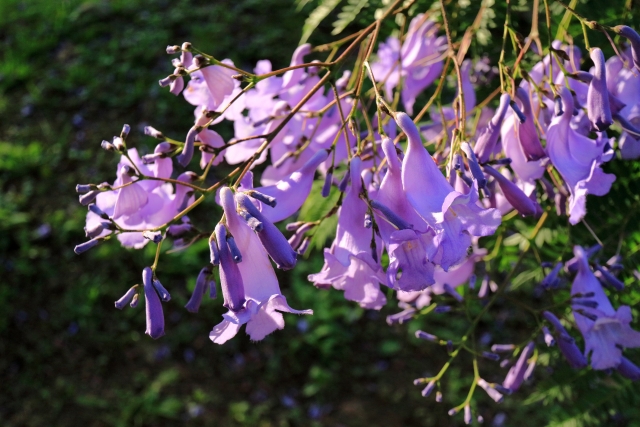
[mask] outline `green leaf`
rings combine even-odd
[[[341,0],[322,0],[318,6],[309,16],[305,21],[303,28],[302,36],[300,40],[299,44],[305,43],[323,19],[331,13],[337,6]]]
[[[333,23],[334,28],[331,34],[334,35],[340,34],[350,23],[354,21],[363,8],[368,5],[368,0],[348,0],[347,4],[343,6],[342,11],[338,15],[338,20]]]

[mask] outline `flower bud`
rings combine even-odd
[[[497,403],[501,403],[504,399],[502,394],[494,388],[482,378],[480,378],[477,382],[478,386],[479,386]]]
[[[428,397],[435,388],[436,383],[435,380],[431,380],[425,388],[423,389],[421,393],[423,397]]]
[[[142,274],[145,297],[146,325],[147,325],[145,333],[154,339],[158,339],[165,334],[164,329],[164,318],[162,306],[152,279],[153,273],[150,267],[145,267]]]
[[[243,308],[245,301],[244,286],[242,278],[236,262],[233,259],[227,243],[226,227],[222,224],[217,224],[215,231],[216,239],[219,244],[220,274],[220,281],[224,302],[224,306],[233,311],[236,312]]]
[[[491,167],[492,166],[484,165],[484,171],[495,178],[499,185],[508,202],[523,216],[535,215],[536,211],[536,205],[523,191],[499,172]]]
[[[472,412],[469,404],[466,404],[464,407],[464,422],[466,425],[470,425],[472,422]]]
[[[593,126],[599,131],[605,131],[613,122],[608,96],[608,92],[606,82],[606,73],[605,58],[601,49],[597,48],[592,48],[590,52],[590,56],[594,63],[594,71],[592,74],[593,77],[589,85],[587,97],[587,114]]]
[[[107,151],[114,151],[116,150],[115,146],[111,143],[105,140],[104,139],[101,143],[101,148]]]
[[[92,190],[80,196],[79,197],[79,202],[83,205],[87,205],[93,202],[97,196],[100,192],[99,190]]]
[[[379,211],[385,219],[395,227],[401,230],[406,229],[411,229],[414,227],[405,221],[398,215],[385,205],[381,203],[376,200],[371,200],[371,207]]]
[[[181,51],[180,46],[174,45],[173,46],[169,45],[168,45],[166,49],[166,53],[169,54],[175,54]]]
[[[233,236],[229,235],[227,235],[226,240],[228,246],[233,260],[236,264],[242,262],[242,255],[237,245]]]
[[[75,246],[74,248],[74,252],[79,255],[98,245],[98,244],[102,242],[102,239],[98,238],[93,238],[93,239]]]
[[[254,190],[251,190],[246,192],[247,195],[267,205],[272,207],[276,207],[277,203],[277,202],[276,198],[259,192]]]
[[[338,186],[340,192],[345,192],[350,178],[350,169],[347,169],[344,176],[343,177]]]
[[[193,126],[189,131],[186,137],[185,143],[180,154],[176,158],[179,163],[184,167],[188,165],[192,158],[193,157],[195,140],[197,135],[202,129],[197,126]]]
[[[432,342],[437,342],[438,338],[434,335],[428,333],[421,330],[417,330],[415,333],[416,338],[426,340]]]
[[[332,182],[332,178],[333,176],[332,172],[328,172],[325,178],[321,193],[322,197],[325,198],[329,196]]]
[[[163,302],[167,302],[170,301],[171,297],[169,293],[157,278],[155,278],[152,283],[154,288],[155,288]]]
[[[161,140],[165,140],[165,137],[162,132],[161,132],[154,128],[150,126],[145,126],[144,131],[145,135]]]
[[[191,297],[185,307],[189,312],[196,313],[198,312],[203,296],[206,292],[208,283],[207,276],[211,274],[211,270],[206,267],[202,268],[197,278],[195,287]]]
[[[143,237],[147,239],[152,241],[154,243],[160,243],[163,239],[163,237],[162,232],[158,231],[150,231],[148,230],[143,232]]]
[[[210,257],[210,261],[213,266],[218,266],[220,263],[220,256],[218,248],[218,243],[216,240],[216,236],[215,232],[213,233],[212,233],[209,239]]]
[[[115,308],[122,310],[126,304],[130,303],[135,295],[137,295],[137,289],[138,285],[135,285],[129,289],[120,299],[115,302]]]
[[[618,26],[614,27],[614,31],[619,34],[626,38],[630,41],[633,60],[636,69],[640,72],[640,35],[630,27],[623,25]]]
[[[121,129],[120,139],[121,137],[124,141],[127,138],[130,132],[130,127],[128,124],[124,124],[122,130]]]
[[[97,205],[93,204],[89,204],[88,207],[89,210],[99,216],[104,219],[109,219],[109,216],[98,207]]]
[[[448,284],[445,283],[443,287],[446,293],[453,297],[455,299],[459,302],[463,302],[463,297],[453,288]]]

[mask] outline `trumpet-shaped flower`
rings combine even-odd
[[[289,307],[285,298],[281,293],[276,275],[266,252],[257,236],[238,214],[233,194],[229,188],[223,187],[220,192],[221,203],[223,207],[229,231],[232,235],[238,248],[242,254],[242,261],[237,265],[243,284],[245,302],[243,307],[237,311],[231,310],[223,315],[224,319],[221,323],[214,327],[210,334],[210,338],[214,343],[222,344],[236,335],[242,325],[247,324],[246,332],[252,340],[257,341],[276,330],[285,327],[282,312],[298,314],[312,314],[312,310],[296,310]],[[221,259],[221,263],[236,261]]]
[[[431,261],[442,266],[445,271],[463,260],[471,243],[471,236],[484,236],[492,234],[501,222],[500,213],[495,209],[484,209],[478,205],[478,193],[475,184],[466,195],[455,191],[446,179],[422,144],[418,129],[410,118],[404,113],[400,112],[395,115],[396,122],[408,137],[408,148],[402,164],[402,179],[403,187],[409,201],[421,218],[435,230],[436,235],[434,241],[438,249]]]
[[[594,294],[588,299],[598,304],[596,308],[584,307],[580,305],[573,305],[575,321],[585,340],[585,356],[591,354],[591,366],[595,369],[599,370],[617,367],[622,361],[622,349],[626,347],[640,347],[640,332],[632,330],[629,324],[632,319],[630,306],[620,306],[617,311],[613,308],[600,283],[589,266],[585,251],[577,245],[573,251],[579,262],[578,271],[572,286],[572,294]],[[582,309],[582,314],[575,310]]]
[[[550,160],[561,175],[569,188],[571,195],[569,202],[570,223],[575,224],[581,220],[586,213],[586,194],[592,194],[601,196],[606,194],[615,180],[615,175],[604,173],[600,167],[601,157],[603,150],[603,146],[599,145],[597,141],[580,134],[571,127],[571,120],[574,107],[574,103],[571,94],[567,88],[562,88],[560,95],[562,99],[563,110],[562,114],[553,118],[547,132],[547,148]]]

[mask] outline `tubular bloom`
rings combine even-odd
[[[591,355],[591,366],[595,369],[600,370],[618,367],[622,360],[622,349],[626,347],[640,347],[640,333],[631,329],[629,325],[632,319],[630,306],[620,306],[617,311],[613,308],[600,283],[591,270],[584,250],[577,245],[574,249],[574,253],[578,260],[578,272],[571,288],[572,294],[593,294],[593,297],[588,299],[597,303],[596,308],[573,305],[575,321],[585,340],[585,355]]]
[[[614,175],[604,173],[600,167],[603,146],[596,141],[582,135],[575,131],[570,125],[574,104],[569,89],[563,88],[560,93],[563,105],[563,113],[559,116],[553,118],[547,132],[547,148],[551,162],[560,173],[569,188],[571,195],[569,202],[570,223],[575,224],[581,220],[586,213],[586,194],[592,194],[600,196],[606,195],[615,179]]]
[[[224,319],[221,323],[214,327],[209,336],[212,341],[218,344],[222,344],[235,336],[243,324],[247,324],[247,333],[253,341],[258,341],[274,331],[285,327],[282,312],[298,314],[314,314],[311,310],[294,310],[287,304],[286,299],[281,293],[277,279],[266,252],[257,236],[238,214],[233,194],[229,188],[223,187],[220,192],[220,198],[227,222],[226,226],[234,238],[239,250],[242,254],[242,261],[237,263],[228,257],[223,256],[224,250],[220,251],[220,258],[221,272],[226,266],[236,265],[240,276],[236,280],[241,280],[243,285],[244,301],[241,305],[228,306],[229,311],[223,315]],[[222,232],[218,238],[218,246],[222,237]]]
[[[393,90],[403,78],[402,101],[408,113],[412,114],[416,97],[439,76],[443,67],[443,53],[446,47],[446,38],[436,36],[437,28],[435,22],[426,18],[424,14],[418,14],[411,22],[402,46],[396,37],[389,37],[385,43],[381,43],[378,52],[378,60],[372,64],[372,69],[378,81],[384,82],[385,94],[390,101],[393,95]]]
[[[324,254],[325,264],[319,273],[309,275],[309,280],[319,287],[331,286],[336,289],[344,291],[346,299],[358,302],[362,308],[379,309],[386,303],[386,298],[380,289],[379,284],[386,281],[381,267],[378,262],[380,250],[380,243],[373,235],[371,230],[363,227],[363,220],[368,208],[365,202],[359,198],[362,190],[361,169],[361,161],[357,156],[351,159],[350,169],[351,183],[345,194],[343,205],[338,212],[338,225],[334,242],[329,249],[325,249]]]
[[[501,221],[500,213],[495,209],[483,209],[477,204],[478,194],[475,184],[466,195],[454,190],[440,171],[422,144],[418,129],[406,113],[399,112],[394,116],[398,125],[408,136],[408,148],[402,164],[402,179],[403,187],[409,201],[420,217],[435,230],[436,235],[434,241],[438,249],[431,262],[441,265],[445,271],[463,260],[471,243],[471,236],[486,236],[494,233]]]

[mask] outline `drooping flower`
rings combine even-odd
[[[632,319],[630,306],[620,306],[617,311],[613,308],[600,283],[589,266],[586,254],[581,247],[575,246],[574,253],[579,260],[578,272],[571,287],[572,294],[594,294],[588,299],[597,303],[597,308],[579,306],[574,304],[573,308],[575,321],[585,340],[585,356],[591,354],[591,366],[595,369],[600,370],[617,367],[621,362],[623,347],[640,347],[640,332],[633,331],[629,325]]]
[[[574,105],[572,95],[566,87],[560,91],[563,105],[563,113],[553,118],[547,132],[547,148],[550,159],[554,166],[560,173],[569,188],[571,195],[569,202],[570,223],[575,224],[581,220],[586,213],[586,194],[592,194],[602,196],[608,192],[615,179],[614,175],[604,173],[600,167],[600,157],[603,152],[603,148],[598,142],[580,134],[571,127],[571,121]]]
[[[393,225],[383,213],[378,215],[379,219],[378,224],[382,237],[390,257],[387,272],[387,285],[395,289],[405,291],[419,291],[434,283],[433,276],[434,265],[429,260],[435,255],[436,249],[433,243],[434,233],[424,220],[417,214],[407,198],[402,186],[402,164],[396,152],[395,146],[390,138],[382,137],[382,146],[387,162],[387,170],[376,196],[376,202],[391,210],[399,219]],[[400,222],[403,222],[409,226],[398,226]]]
[[[422,144],[418,129],[410,118],[404,113],[400,112],[395,114],[396,121],[408,137],[408,148],[402,164],[402,181],[404,190],[410,203],[422,219],[435,230],[436,236],[434,241],[438,249],[431,261],[442,266],[445,271],[464,259],[471,244],[471,236],[484,236],[492,234],[501,222],[500,213],[495,209],[483,209],[477,204],[478,194],[475,184],[465,196],[453,189]]]
[[[613,122],[607,87],[605,59],[602,50],[598,48],[592,48],[590,54],[591,58],[594,63],[594,67],[592,71],[592,78],[589,84],[587,99],[587,113],[590,120],[595,129],[602,132],[606,130]]]
[[[257,341],[276,330],[285,327],[282,312],[298,314],[312,314],[312,310],[294,310],[287,304],[286,299],[281,293],[275,273],[266,252],[257,236],[238,214],[234,196],[229,188],[223,187],[220,192],[220,199],[224,210],[227,226],[242,254],[242,262],[236,264],[243,282],[245,302],[243,307],[237,311],[231,310],[223,315],[224,319],[221,323],[214,327],[210,334],[211,341],[222,344],[236,335],[242,325],[246,323],[247,327],[246,331],[252,340]],[[222,250],[220,260],[221,266],[232,261],[222,259]]]
[[[336,289],[344,291],[346,299],[358,302],[362,308],[379,309],[386,303],[386,299],[380,288],[380,284],[386,280],[379,262],[380,246],[379,241],[374,236],[372,230],[364,227],[363,221],[368,208],[365,202],[359,197],[363,189],[361,177],[361,161],[358,156],[351,159],[350,169],[351,183],[345,194],[342,206],[338,214],[338,226],[336,232],[336,237],[330,248],[324,251],[324,266],[320,272],[309,276],[309,280],[319,287],[326,287],[331,286]]]
[[[273,185],[255,188],[242,186],[240,191],[247,191],[250,196],[252,189],[262,194],[272,197],[276,200],[277,204],[272,207],[266,206],[262,203],[258,202],[256,203],[263,216],[273,223],[278,222],[287,218],[298,211],[310,193],[313,182],[315,171],[322,162],[326,160],[329,154],[327,150],[321,150],[316,153],[299,169],[292,173],[287,177],[279,181]],[[252,174],[248,179],[242,183],[252,184]]]
[[[378,60],[372,63],[372,70],[378,82],[384,82],[385,94],[390,101],[393,96],[393,89],[403,81],[402,100],[406,110],[412,115],[413,105],[418,95],[438,77],[442,70],[443,64],[442,55],[446,47],[446,39],[436,36],[437,28],[435,22],[426,18],[425,14],[419,14],[411,22],[402,46],[396,37],[389,37],[385,43],[381,43],[378,52]]]
[[[145,294],[146,328],[145,333],[149,335],[152,339],[157,339],[161,337],[165,334],[164,327],[164,317],[161,302],[155,287],[153,284],[153,273],[150,267],[145,267],[142,274],[144,294]]]

